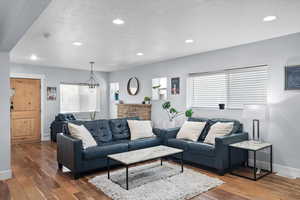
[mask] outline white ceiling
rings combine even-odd
[[[32,24],[35,20],[47,6],[51,0],[38,0],[40,1],[32,0],[1,0],[0,3],[0,51],[9,51],[13,48],[23,35],[26,31]]]
[[[300,32],[300,0],[294,0],[160,0],[53,0],[48,7],[22,38],[11,52],[11,58],[13,62],[70,68],[89,69],[88,61],[95,61],[96,70],[103,71],[113,71],[140,65],[227,47],[263,40],[293,33]],[[268,15],[276,15],[278,19],[272,22],[262,22],[262,18]],[[112,24],[112,19],[122,18],[126,24],[119,26]],[[28,58],[34,53],[41,59],[33,62]],[[192,44],[185,44],[185,40],[192,38],[196,42]],[[78,47],[71,44],[75,41],[83,42],[82,46]],[[145,56],[136,56],[137,52],[143,52]],[[51,35],[47,38],[43,37],[44,32]]]

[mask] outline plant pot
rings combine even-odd
[[[219,104],[219,108],[220,110],[224,110],[225,108],[225,104]]]

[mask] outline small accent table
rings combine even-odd
[[[247,141],[245,141],[237,143],[231,144],[228,146],[229,152],[228,151],[229,161],[229,168],[231,172],[230,173],[237,176],[247,178],[254,181],[258,180],[263,177],[273,172],[273,161],[272,148],[272,144],[263,142],[259,142],[251,140]],[[253,177],[250,177],[239,174],[234,172],[232,164],[231,155],[231,150],[234,149],[242,149],[248,151],[253,152]],[[264,169],[261,171],[265,172],[263,174],[258,176],[257,171],[257,152],[268,148],[269,148],[270,154],[269,167],[271,168],[268,170]],[[247,162],[247,167],[249,167],[248,160]]]

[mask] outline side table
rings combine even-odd
[[[228,147],[229,151],[228,153],[229,159],[228,157],[229,163],[229,169],[231,174],[234,175],[241,177],[247,178],[255,181],[273,172],[273,156],[272,144],[263,142],[259,142],[251,140],[247,141],[245,141],[237,143],[231,144]],[[234,171],[231,160],[231,150],[235,148],[238,149],[242,149],[247,151],[249,152],[253,152],[253,177],[250,177],[239,174],[234,172]],[[264,169],[261,171],[265,172],[261,175],[258,175],[257,172],[257,152],[268,148],[269,148],[270,153],[269,168],[271,169]],[[247,167],[249,167],[248,160],[247,162]]]

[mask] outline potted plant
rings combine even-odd
[[[119,90],[118,90],[114,93],[115,101],[117,101],[119,100]]]
[[[177,111],[174,107],[171,107],[171,102],[169,101],[167,101],[162,104],[163,111],[164,109],[167,112],[169,120],[169,125],[170,123],[172,128],[173,127],[175,126],[174,121],[177,117],[182,116],[184,114],[187,118],[192,117],[193,113],[193,110],[191,109],[186,110],[185,112],[181,112]]]
[[[145,95],[144,100],[145,104],[150,104],[151,100],[151,98],[146,96]]]

